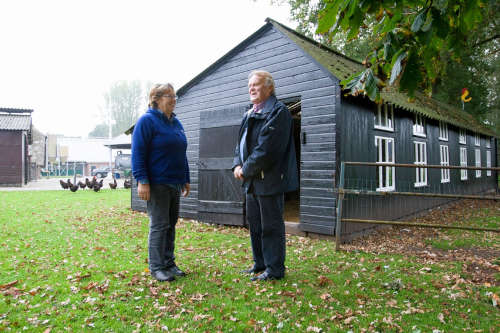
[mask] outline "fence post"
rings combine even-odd
[[[344,185],[344,178],[345,166],[345,162],[341,162],[340,177],[340,179],[338,189],[339,194],[338,196],[336,220],[336,228],[335,232],[336,242],[335,250],[338,251],[340,250],[340,237],[341,227],[342,207],[342,203],[344,196],[344,191],[343,193]]]

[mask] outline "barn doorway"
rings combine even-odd
[[[300,174],[301,139],[301,102],[299,98],[295,98],[283,101],[287,106],[289,110],[292,115],[293,121],[293,130],[297,164],[299,183],[300,185]],[[295,191],[291,192],[285,194],[285,199],[284,220],[287,222],[300,223],[300,186],[299,189]]]

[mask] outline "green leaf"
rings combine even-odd
[[[422,56],[423,63],[427,73],[428,79],[431,81],[436,78],[437,75],[436,68],[435,64],[433,60],[437,54],[439,52],[431,47],[427,47],[424,52]]]
[[[377,85],[377,80],[374,76],[373,71],[369,68],[366,72],[365,79],[366,79],[365,83],[365,87],[366,95],[373,101],[375,101],[379,99],[379,89]]]
[[[372,100],[377,102],[380,98],[380,92],[378,86],[379,80],[375,76],[372,70],[369,68],[361,72],[355,74],[349,78],[345,80],[341,81],[341,83],[344,87],[344,89],[350,90],[350,94],[355,95],[364,94],[368,96]]]
[[[461,30],[465,32],[469,32],[475,28],[481,22],[482,18],[481,11],[477,0],[469,0],[464,2],[467,4],[463,10],[463,23],[464,27]]]
[[[448,24],[443,18],[439,11],[433,8],[431,11],[433,25],[433,29],[438,37],[442,39],[446,38],[449,32],[450,28]]]
[[[394,56],[393,58],[391,74],[391,75],[389,83],[391,86],[399,76],[401,72],[403,67],[402,62],[407,56],[406,51],[405,53],[403,49],[400,49]]]
[[[403,70],[402,75],[400,82],[400,91],[407,91],[412,98],[416,89],[418,85],[422,80],[422,76],[419,65],[418,57],[417,53],[413,51],[409,51],[408,58],[407,62]]]
[[[332,3],[327,3],[325,8],[321,11],[318,20],[318,26],[315,32],[319,34],[324,34],[330,32],[332,27],[338,25],[338,8],[340,4],[340,1],[336,1]]]
[[[427,9],[425,8],[418,13],[413,22],[411,27],[411,31],[413,32],[417,32],[420,30],[426,19]]]
[[[364,15],[359,8],[356,8],[356,9],[351,17],[349,21],[349,25],[350,29],[348,36],[347,35],[348,40],[352,39],[358,35],[360,26],[363,22],[364,18]]]

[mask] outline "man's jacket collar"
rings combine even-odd
[[[264,102],[264,105],[262,109],[261,109],[259,113],[254,113],[256,112],[251,111],[250,117],[252,117],[258,119],[262,119],[267,117],[268,113],[272,111],[274,106],[277,101],[277,100],[276,96],[272,95]]]

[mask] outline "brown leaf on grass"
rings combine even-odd
[[[81,289],[90,290],[97,286],[99,284],[96,282],[91,282],[86,286]]]
[[[103,294],[108,290],[109,286],[109,280],[105,280],[103,284],[99,285],[98,284],[95,288],[98,293]]]
[[[357,318],[355,316],[351,316],[349,317],[344,320],[344,324],[349,325]]]
[[[202,301],[204,297],[208,295],[209,294],[205,294],[197,293],[190,298],[190,299],[194,301]]]
[[[158,296],[158,288],[155,288],[151,286],[149,288],[151,295],[155,297]]]
[[[329,293],[325,293],[323,294],[319,297],[323,300],[327,300],[331,298],[332,297]]]
[[[492,302],[492,303],[494,307],[498,307],[500,302],[500,300],[499,296],[494,293],[491,294]]]
[[[393,308],[397,306],[397,300],[393,299],[390,300],[386,302],[386,306],[390,307],[394,307]]]
[[[14,281],[13,281],[3,285],[0,285],[0,290],[5,289],[7,289],[15,285],[20,281],[16,280]]]
[[[28,292],[31,296],[35,296],[38,292],[40,289],[40,287],[37,287],[32,289]]]
[[[324,276],[320,275],[319,277],[318,275],[318,286],[323,287],[331,284],[332,282],[332,280]]]
[[[296,298],[298,293],[299,295],[300,293],[301,292],[294,293],[290,291],[280,291],[276,293],[279,295],[281,295],[293,298]]]
[[[12,287],[8,289],[4,291],[3,290],[3,295],[8,296],[12,296],[16,297],[23,294],[24,292],[24,290],[13,287]]]
[[[90,277],[91,277],[91,274],[89,273],[81,275],[79,273],[74,277],[73,281],[79,282],[80,281],[83,279]]]

